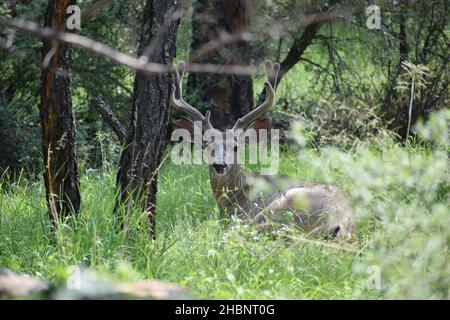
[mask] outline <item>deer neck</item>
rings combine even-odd
[[[248,197],[249,195],[249,187],[247,183],[247,178],[241,167],[239,167],[235,170],[233,170],[222,176],[218,176],[212,173],[210,168],[210,177],[211,185],[219,210],[222,215],[234,215],[243,220],[247,218],[251,213],[251,203]]]

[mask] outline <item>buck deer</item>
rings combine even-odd
[[[250,128],[257,130],[268,127],[272,121],[264,115],[274,103],[275,89],[280,64],[267,61],[266,66],[268,79],[265,83],[265,99],[263,103],[237,121],[231,131],[236,132],[231,141],[226,141],[227,135],[223,132],[213,128],[210,122],[210,111],[204,117],[200,112],[185,101],[182,94],[182,80],[186,66],[184,62],[180,62],[174,73],[174,84],[172,92],[172,104],[175,108],[192,117],[195,122],[182,118],[176,122],[178,126],[193,133],[195,124],[200,122],[203,131],[212,130],[223,136],[223,140],[206,142],[205,148],[212,144],[217,154],[209,169],[211,187],[219,209],[222,215],[234,215],[245,221],[250,225],[268,227],[272,222],[285,223],[291,223],[308,233],[317,233],[332,239],[344,239],[348,241],[353,241],[355,230],[355,216],[349,204],[342,191],[337,187],[328,185],[302,182],[295,183],[291,187],[283,189],[273,186],[271,192],[261,193],[251,198],[253,186],[248,183],[249,179],[239,162],[227,163],[227,153],[232,152],[236,153],[238,146],[237,132]],[[258,178],[270,179],[261,175],[252,175]],[[292,213],[290,221],[287,217],[286,212]]]

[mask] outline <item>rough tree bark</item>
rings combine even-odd
[[[164,147],[169,115],[170,99],[172,80],[170,74],[146,74],[138,72],[135,78],[133,108],[127,133],[125,147],[121,155],[120,166],[117,178],[117,184],[121,191],[120,200],[127,210],[133,206],[137,206],[146,212],[151,222],[151,230],[153,237],[155,230],[155,217],[157,186],[157,172],[159,168]],[[176,38],[179,20],[176,13],[180,7],[180,0],[148,0],[145,9],[144,20],[140,38],[139,55],[144,53],[154,37],[158,37],[158,43],[162,45],[151,46],[152,50],[148,56],[149,61],[171,65],[176,52]]]
[[[230,127],[237,119],[250,111],[253,105],[253,89],[251,76],[247,76],[208,74],[190,74],[188,80],[189,93],[192,94],[191,99],[196,107],[202,111],[211,110],[211,122],[215,128],[224,129]],[[247,31],[250,25],[251,0],[199,0],[194,5],[194,11],[192,19],[192,27],[193,37],[191,47],[191,54],[206,44],[220,38],[221,33],[235,34]],[[249,64],[249,56],[250,44],[244,40],[224,46],[210,54],[198,57],[195,62],[205,63],[247,65]]]
[[[48,62],[42,71],[42,81],[40,114],[43,133],[43,156],[45,167],[44,177],[47,203],[49,208],[51,221],[54,227],[59,217],[65,217],[73,213],[77,214],[80,206],[80,197],[76,158],[75,133],[75,124],[71,101],[70,84],[71,50],[66,44],[44,40],[42,52],[43,61]],[[44,26],[56,29],[64,29],[67,17],[66,12],[68,6],[75,4],[76,0],[49,0],[45,18]]]

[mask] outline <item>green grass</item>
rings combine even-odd
[[[358,247],[351,250],[341,244],[330,248],[329,242],[306,239],[301,233],[283,227],[270,234],[263,234],[250,229],[235,221],[220,218],[209,184],[208,170],[206,166],[164,164],[159,176],[157,239],[151,240],[146,216],[136,211],[129,220],[127,232],[116,232],[113,217],[115,173],[104,170],[86,173],[81,177],[82,207],[78,218],[51,237],[42,181],[31,182],[24,179],[0,182],[0,267],[30,274],[52,281],[62,281],[67,274],[67,267],[80,264],[121,279],[160,279],[185,285],[193,296],[201,298],[244,299],[286,298],[295,299],[410,298],[448,298],[450,285],[450,258],[449,254],[450,232],[448,226],[448,175],[447,140],[443,138],[438,145],[426,146],[409,143],[406,147],[387,141],[359,147],[348,153],[332,148],[325,148],[319,152],[303,148],[297,153],[289,151],[281,154],[279,172],[302,180],[327,183],[339,186],[348,194],[354,205],[358,218]],[[449,113],[443,113],[430,120],[432,131],[421,128],[427,138],[447,132]],[[381,270],[382,288],[375,290],[367,288],[368,267],[376,265]]]
[[[24,272],[53,281],[59,280],[62,269],[67,266],[81,264],[97,269],[118,273],[125,264],[133,271],[127,277],[163,279],[186,286],[193,295],[203,298],[293,298],[297,299],[352,298],[355,292],[364,289],[364,277],[360,278],[353,273],[352,266],[358,255],[354,252],[328,248],[322,245],[302,241],[301,235],[294,232],[282,231],[275,235],[263,235],[226,220],[220,220],[210,188],[207,167],[203,166],[176,166],[169,164],[163,167],[159,180],[157,240],[153,242],[149,237],[146,218],[138,213],[134,215],[127,235],[114,231],[113,213],[115,172],[106,173],[100,172],[82,175],[81,186],[83,203],[79,218],[74,225],[58,232],[56,240],[49,235],[49,223],[42,184],[22,181],[11,184],[3,183],[0,198],[0,268],[6,267],[18,272]],[[316,175],[291,156],[284,158],[281,165],[281,172],[309,179]]]

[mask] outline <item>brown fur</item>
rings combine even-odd
[[[220,212],[224,215],[235,215],[245,221],[250,225],[259,226],[265,229],[269,228],[273,222],[291,224],[308,233],[314,233],[338,239],[342,238],[350,242],[354,241],[356,219],[348,201],[340,189],[330,185],[299,182],[283,190],[277,186],[271,177],[256,175],[250,177],[271,181],[269,190],[252,197],[253,189],[248,183],[248,178],[243,172],[240,165],[231,165],[225,175],[218,175],[211,166],[210,173],[211,186]],[[285,212],[291,212],[293,216],[291,221],[286,217]]]

